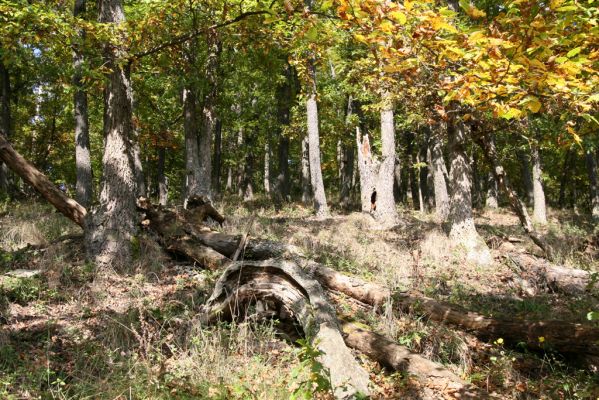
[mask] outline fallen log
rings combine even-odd
[[[480,399],[488,397],[481,390],[469,384],[440,364],[427,359],[418,354],[412,352],[405,347],[400,345],[384,336],[362,328],[353,323],[344,321],[342,325],[345,336],[345,344],[367,355],[382,365],[395,371],[399,371],[414,377],[420,384],[435,390],[439,390],[458,398]]]
[[[354,398],[360,394],[369,395],[368,385],[369,381],[368,374],[357,362],[343,340],[334,309],[328,301],[320,285],[294,262],[281,260],[256,261],[234,262],[225,269],[218,281],[210,298],[204,306],[199,320],[204,323],[211,323],[221,318],[234,319],[245,316],[248,308],[258,300],[274,302],[277,308],[277,313],[285,318],[291,315],[297,319],[303,328],[305,336],[310,338],[320,352],[318,359],[329,372],[331,382],[336,398],[341,399]]]
[[[504,257],[515,263],[519,267],[520,271],[528,276],[532,274],[531,278],[537,286],[546,286],[552,290],[568,294],[573,294],[575,295],[587,292],[591,292],[599,288],[598,277],[589,271],[564,267],[553,264],[543,259],[539,259],[529,255],[520,253],[511,252],[504,255]]]
[[[13,148],[5,137],[3,132],[0,132],[0,159],[13,171],[33,187],[60,212],[67,217],[83,228],[87,210],[77,202],[67,196],[56,187],[46,176],[30,163]]]

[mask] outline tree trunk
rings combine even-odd
[[[398,220],[393,188],[394,180],[395,156],[395,138],[394,117],[393,104],[386,94],[383,94],[383,106],[381,110],[381,152],[382,157],[378,168],[375,186],[377,192],[376,213],[376,217],[385,224],[395,224]]]
[[[467,254],[467,259],[481,265],[489,265],[492,261],[490,251],[476,230],[472,213],[470,167],[465,149],[466,133],[466,127],[460,122],[450,121],[447,126],[447,130],[449,143],[450,165],[450,208],[449,219],[451,226],[449,236],[455,244],[465,247]]]
[[[237,168],[237,191],[239,197],[243,198],[244,194],[245,186],[245,176],[246,166],[242,163],[238,163]],[[240,160],[242,159],[246,159],[247,155],[243,150],[244,146],[244,142],[245,138],[243,126],[241,126],[238,131],[237,140],[237,154]]]
[[[408,172],[409,176],[410,190],[412,202],[412,206],[414,210],[420,210],[419,193],[419,189],[418,180],[416,176],[416,170],[414,166],[416,162],[414,154],[414,147],[415,135],[411,132],[406,132],[407,142]]]
[[[227,169],[227,178],[225,190],[227,192],[231,192],[233,189],[233,179],[232,168],[230,165]]]
[[[271,180],[272,182],[271,173],[271,149],[270,144],[267,137],[267,140],[264,146],[264,173],[263,180],[264,190],[267,195],[271,193]]]
[[[330,215],[328,208],[322,175],[321,164],[320,142],[318,112],[316,97],[316,81],[315,68],[312,60],[310,62],[310,76],[311,80],[309,89],[307,95],[306,105],[307,115],[308,139],[309,163],[311,184],[314,196],[313,198],[314,202],[315,212],[317,218],[328,218]]]
[[[527,210],[524,204],[519,198],[516,192],[509,187],[505,170],[499,162],[497,152],[494,141],[488,139],[484,137],[477,137],[478,143],[482,150],[484,155],[499,186],[505,193],[512,209],[518,217],[523,228],[532,240],[536,244],[546,253],[548,257],[552,257],[552,249],[540,235],[536,232]]]
[[[301,147],[302,151],[301,164],[301,176],[302,198],[302,203],[307,204],[310,202],[311,195],[310,176],[309,146],[308,134],[302,140]]]
[[[522,176],[524,187],[526,195],[526,202],[530,207],[533,203],[534,196],[533,181],[531,173],[531,169],[529,160],[529,156],[523,150],[517,150],[517,156],[520,161],[521,166]]]
[[[213,190],[215,194],[219,194],[221,190],[222,159],[222,121],[217,117],[215,124],[215,130],[214,134],[215,138],[214,145],[214,162],[213,171],[214,175]]]
[[[496,209],[498,208],[498,187],[497,182],[493,173],[489,171],[487,179],[487,192],[485,204],[487,208]]]
[[[416,165],[419,166],[415,168],[416,180],[418,191],[418,198],[419,210],[421,214],[426,214],[425,193],[426,189],[423,186],[423,184],[426,185],[426,177],[423,173],[423,168],[420,164],[424,161],[421,156],[421,152],[417,150],[416,155]]]
[[[168,185],[167,178],[165,174],[166,152],[164,147],[159,147],[158,152],[157,178],[158,185],[159,205],[166,206],[168,202]]]
[[[443,149],[441,140],[438,132],[434,132],[431,138],[431,154],[434,185],[435,208],[437,217],[441,221],[446,221],[449,214],[449,198],[447,190],[447,171],[443,155]]]
[[[83,55],[78,45],[74,45],[73,64],[74,68],[73,85],[75,89],[74,96],[75,140],[76,180],[76,198],[79,203],[85,207],[89,207],[91,203],[93,193],[92,190],[93,180],[90,151],[88,111],[87,93],[82,84],[82,71],[85,60]],[[76,0],[74,5],[73,14],[75,18],[83,18],[86,7],[86,0]],[[79,38],[82,42],[85,37],[85,33],[82,29],[79,33]]]
[[[82,227],[84,226],[84,219],[86,215],[86,209],[74,200],[69,198],[52,183],[48,178],[25,159],[12,147],[3,134],[2,128],[0,126],[0,160],[25,181],[32,186],[61,213]]]
[[[542,175],[541,162],[539,152],[539,147],[537,143],[531,143],[531,159],[533,166],[533,180],[534,202],[533,221],[542,225],[547,224],[545,197],[542,181]]]
[[[243,168],[243,176],[242,185],[240,188],[242,192],[243,201],[252,201],[254,198],[253,175],[254,173],[254,156],[252,150],[254,140],[253,135],[248,133],[244,138],[245,142],[244,146],[246,150],[245,161]]]
[[[223,319],[238,319],[249,313],[250,306],[255,305],[257,301],[264,300],[271,303],[267,310],[280,319],[296,318],[304,330],[304,335],[312,340],[315,346],[321,353],[317,359],[329,373],[332,387],[336,399],[351,399],[369,395],[369,377],[367,372],[360,366],[344,343],[334,309],[327,299],[321,286],[296,264],[289,261],[268,260],[252,262],[237,262],[230,265],[222,274],[205,306],[200,321],[208,323]]]
[[[104,94],[104,152],[102,160],[103,166],[103,185],[100,197],[100,208],[86,224],[86,240],[88,255],[99,267],[127,265],[131,257],[130,242],[137,230],[137,217],[135,209],[136,184],[131,146],[132,128],[132,107],[130,93],[130,82],[121,61],[126,55],[122,48],[108,43],[105,47],[105,63],[112,71],[108,74]],[[124,23],[125,17],[121,0],[101,0],[100,5],[100,21],[117,25]],[[121,42],[126,42],[124,37]]]
[[[341,209],[349,210],[351,203],[351,198],[352,182],[354,171],[354,145],[343,142],[341,145],[341,178],[340,203]]]
[[[592,148],[587,148],[585,154],[585,158],[589,180],[589,192],[591,203],[591,215],[594,220],[599,220],[599,189],[597,171],[597,162]]]
[[[379,166],[379,162],[373,156],[370,144],[369,135],[366,133],[362,135],[359,127],[356,127],[356,139],[358,158],[357,156],[359,173],[361,212],[369,212],[374,211],[371,200],[376,197],[375,191],[376,189],[376,176]]]
[[[395,371],[401,371],[407,376],[413,377],[419,381],[421,385],[448,393],[452,393],[451,398],[480,399],[485,397],[485,395],[450,371],[441,364],[431,361],[418,354],[412,352],[405,347],[398,344],[382,335],[363,329],[355,324],[342,322],[343,330],[345,337],[345,344],[367,355],[385,367]]]
[[[184,125],[185,147],[186,177],[184,203],[185,205],[188,199],[192,196],[200,194],[200,183],[201,179],[198,140],[198,133],[196,113],[197,104],[195,92],[191,86],[187,86],[183,90]]]
[[[6,142],[10,140],[12,132],[12,126],[10,104],[11,98],[10,75],[8,70],[1,59],[0,62],[0,79],[1,83],[0,92],[1,96],[0,107],[1,107],[0,114],[0,129],[5,137]],[[4,162],[0,162],[0,192],[9,195],[10,190],[9,179],[9,172],[8,167]]]
[[[205,74],[208,86],[208,93],[204,99],[202,127],[199,138],[199,153],[200,157],[199,166],[199,195],[208,196],[212,196],[212,143],[217,119],[216,110],[216,104],[218,96],[218,76],[220,63],[221,43],[217,30],[210,30],[207,35],[208,56],[207,57]]]
[[[575,155],[573,150],[570,146],[567,151],[565,155],[562,167],[562,173],[560,179],[560,186],[559,191],[558,206],[563,209],[566,205],[566,193],[567,185],[572,183],[570,178],[573,168],[574,170],[573,160]],[[531,189],[532,187],[532,177],[531,179]],[[534,194],[533,196],[530,198],[534,198]]]
[[[277,117],[278,125],[277,129],[278,147],[278,171],[276,179],[276,198],[281,202],[289,199],[291,186],[289,172],[289,151],[290,141],[283,130],[290,124],[291,118],[291,107],[294,100],[296,91],[293,89],[297,86],[293,68],[290,64],[286,64],[284,69],[285,79],[284,83],[277,88]]]

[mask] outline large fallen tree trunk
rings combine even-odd
[[[485,398],[486,394],[461,379],[442,365],[429,360],[413,352],[382,335],[363,329],[351,322],[343,322],[343,331],[345,335],[345,341],[348,346],[361,352],[376,360],[382,365],[396,371],[400,371],[417,379],[420,384],[433,389],[442,391],[454,397],[477,399]]]
[[[545,286],[552,290],[563,293],[577,295],[582,293],[596,291],[599,286],[597,279],[591,272],[578,269],[569,268],[553,264],[543,259],[539,259],[529,255],[520,253],[510,252],[503,256],[516,264],[522,273],[526,277],[531,279],[536,286]]]
[[[368,395],[369,375],[357,362],[343,340],[334,309],[329,303],[320,285],[303,270],[293,262],[280,260],[234,262],[226,268],[219,279],[211,296],[204,306],[201,321],[208,324],[221,318],[232,319],[246,315],[250,306],[260,300],[273,302],[277,317],[286,318],[293,316],[299,321],[306,337],[310,338],[321,353],[317,358],[329,372],[331,383],[337,399],[355,398],[359,394]]]
[[[542,350],[551,349],[566,353],[575,353],[599,355],[599,345],[596,340],[599,336],[599,329],[586,325],[560,321],[535,321],[520,319],[504,319],[492,318],[476,313],[466,311],[457,306],[437,301],[418,294],[402,293],[393,297],[392,305],[405,312],[413,312],[426,317],[434,321],[444,323],[469,332],[484,340],[502,338],[507,342],[513,344],[525,343],[529,349]],[[376,284],[366,282],[358,278],[350,277],[314,262],[296,257],[298,263],[305,269],[324,287],[330,290],[337,291],[372,306],[380,307],[391,301],[391,293],[388,289]],[[197,228],[189,227],[182,233],[192,232],[194,238],[203,246],[207,246],[228,257],[233,256],[242,236],[209,231],[193,232]],[[294,247],[274,242],[249,239],[248,248],[261,250],[246,252],[246,258],[274,258],[284,255],[297,253]],[[192,224],[185,222],[174,222],[179,227]],[[177,220],[172,217],[162,219],[169,221]],[[161,210],[157,215],[164,215],[165,211]],[[165,226],[157,220],[157,225],[161,227]],[[207,237],[217,238],[209,240],[201,239]],[[166,229],[168,233],[177,229]],[[151,218],[153,213],[147,213]]]
[[[0,132],[0,159],[13,171],[33,187],[59,211],[68,218],[83,228],[86,209],[77,202],[67,196],[62,192],[42,173],[17,152],[10,144],[5,137],[3,132]]]

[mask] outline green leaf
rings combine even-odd
[[[581,47],[576,47],[568,52],[567,55],[568,58],[571,58],[575,56],[580,53],[581,49],[582,51]]]

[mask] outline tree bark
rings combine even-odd
[[[75,140],[76,182],[76,198],[79,203],[85,207],[89,207],[93,194],[92,188],[93,182],[93,175],[91,163],[90,149],[88,107],[87,93],[82,84],[82,70],[85,59],[78,45],[75,44],[73,54],[73,64],[74,68],[73,85],[75,89],[74,96]],[[73,15],[76,18],[83,18],[86,8],[86,0],[76,0],[74,4]],[[82,29],[78,35],[80,40],[83,41],[85,37],[85,33]]]
[[[517,156],[520,161],[523,182],[524,188],[526,195],[526,203],[528,206],[532,206],[534,199],[534,195],[533,180],[532,178],[529,157],[523,150],[517,150]]]
[[[130,82],[127,74],[120,61],[126,55],[124,50],[117,46],[105,44],[105,63],[112,71],[108,74],[104,94],[104,152],[102,160],[103,166],[103,185],[100,197],[100,207],[87,222],[85,231],[88,257],[96,262],[99,267],[125,265],[130,261],[131,255],[130,242],[137,230],[137,217],[135,209],[136,183],[131,147],[132,127],[132,110]],[[103,0],[99,3],[101,23],[121,24],[126,20],[121,0]]]
[[[369,136],[366,132],[362,135],[360,127],[356,127],[356,141],[358,158],[357,156],[360,187],[360,194],[361,212],[372,212],[372,207],[371,200],[374,194],[376,187],[375,179],[379,166],[379,162],[373,156],[370,144]]]
[[[395,138],[394,117],[393,104],[388,96],[385,92],[382,97],[383,105],[381,111],[381,159],[377,173],[375,187],[377,192],[376,217],[385,224],[395,224],[398,220],[393,188],[394,180],[395,156]]]
[[[61,191],[42,173],[19,154],[10,144],[5,137],[0,128],[0,159],[15,173],[32,186],[61,213],[82,227],[84,226],[84,220],[87,212],[85,208],[74,200],[68,197]]]
[[[310,82],[308,90],[306,104],[307,116],[308,138],[309,162],[311,184],[314,196],[313,198],[314,202],[315,212],[317,218],[326,218],[330,217],[329,209],[327,204],[321,167],[320,139],[319,132],[319,126],[317,102],[316,97],[316,80],[315,67],[313,61],[310,61],[309,69],[310,71]]]
[[[467,253],[467,259],[481,265],[489,265],[492,261],[490,251],[476,230],[472,213],[470,167],[465,149],[466,133],[466,128],[461,122],[449,121],[447,127],[449,143],[450,163],[450,208],[449,219],[451,226],[449,236],[455,244],[463,246]]]
[[[289,171],[289,151],[290,141],[283,129],[290,124],[291,118],[291,106],[295,99],[296,88],[297,84],[293,67],[287,63],[284,68],[285,82],[277,88],[277,117],[278,125],[277,129],[278,147],[278,172],[276,178],[276,197],[278,202],[287,201],[290,195],[291,185]]]
[[[254,188],[253,183],[254,165],[255,159],[253,154],[251,150],[254,142],[254,138],[251,133],[247,133],[244,137],[246,153],[245,156],[245,162],[243,166],[243,177],[241,189],[242,193],[243,201],[252,201],[254,198]]]
[[[302,139],[301,148],[302,152],[301,159],[301,177],[302,199],[302,203],[307,204],[310,202],[311,195],[311,191],[310,180],[311,180],[310,173],[309,148],[309,143],[308,134]]]
[[[463,380],[440,364],[429,360],[418,354],[412,352],[405,347],[398,344],[382,335],[361,328],[355,324],[347,322],[342,322],[345,342],[348,346],[362,352],[378,362],[385,367],[395,371],[400,371],[417,379],[421,385],[448,393],[452,393],[452,397],[471,399],[478,399],[485,398],[485,394]]]
[[[587,169],[587,173],[589,178],[589,192],[591,203],[591,213],[592,217],[595,221],[599,220],[599,189],[597,169],[597,165],[596,156],[594,153],[592,148],[587,148],[585,152],[585,160]]]
[[[412,206],[414,210],[420,210],[419,184],[418,180],[416,176],[416,170],[414,166],[416,162],[414,154],[414,148],[415,134],[412,132],[406,132],[407,146],[408,171],[411,197],[412,201]]]
[[[532,240],[536,244],[551,258],[553,251],[547,242],[537,233],[531,220],[524,204],[519,198],[516,192],[510,186],[508,182],[505,170],[501,164],[500,164],[495,144],[495,142],[484,137],[477,137],[477,141],[482,150],[484,155],[499,186],[503,190],[507,196],[508,201],[512,209],[518,217],[522,227]]]
[[[305,336],[311,339],[315,346],[321,353],[317,359],[328,370],[334,394],[336,399],[349,399],[369,395],[369,375],[357,362],[344,342],[334,309],[327,299],[321,286],[292,261],[268,260],[256,262],[237,262],[232,264],[223,272],[203,310],[200,320],[205,323],[216,321],[221,318],[236,319],[248,314],[247,309],[258,300],[275,303],[270,307],[279,318],[295,317],[303,328]]]
[[[191,86],[187,86],[183,90],[184,126],[185,146],[186,180],[184,200],[185,205],[189,197],[200,194],[200,183],[201,179],[198,140],[198,131],[196,113],[197,106],[196,101],[196,96],[194,90]]]
[[[493,173],[489,172],[487,179],[487,193],[486,197],[485,204],[487,208],[496,209],[498,208],[498,187],[497,182]]]
[[[566,205],[566,191],[567,187],[570,182],[570,177],[572,170],[572,158],[574,154],[571,147],[565,152],[561,173],[559,190],[558,205],[560,208],[564,208]],[[532,176],[531,179],[531,192],[534,199],[534,191],[532,191]],[[530,170],[529,173],[530,176]]]
[[[264,190],[267,195],[271,194],[271,184],[272,180],[271,173],[271,149],[269,139],[268,137],[264,147],[264,173],[263,180]]]
[[[220,56],[222,48],[220,39],[217,30],[213,29],[208,32],[207,37],[208,54],[206,64],[205,74],[208,86],[208,93],[204,99],[202,127],[199,138],[199,153],[200,157],[199,166],[199,190],[197,194],[205,196],[212,196],[212,144],[217,117],[216,103],[218,96],[218,77],[220,62]]]
[[[166,152],[165,148],[161,146],[158,148],[157,179],[158,185],[159,205],[166,206],[168,202],[168,185],[167,178],[165,174]]]
[[[0,106],[1,107],[0,114],[0,129],[1,129],[6,141],[10,140],[12,133],[12,121],[10,105],[11,98],[10,75],[7,67],[4,65],[3,60],[0,60],[0,78],[1,82],[0,93],[1,97]],[[4,162],[0,162],[0,193],[10,194],[9,175],[8,167]]]
[[[213,192],[216,194],[220,194],[221,190],[222,160],[222,122],[220,118],[216,118],[214,130],[214,156],[213,175],[214,173]]]
[[[448,176],[443,154],[443,146],[438,132],[434,132],[431,137],[431,154],[434,185],[435,208],[437,217],[441,221],[446,221],[449,214],[449,198],[447,188],[447,180]]]
[[[534,202],[533,221],[539,224],[543,225],[547,224],[545,197],[542,181],[542,173],[538,142],[536,143],[531,143],[531,158],[533,170],[533,182]]]

